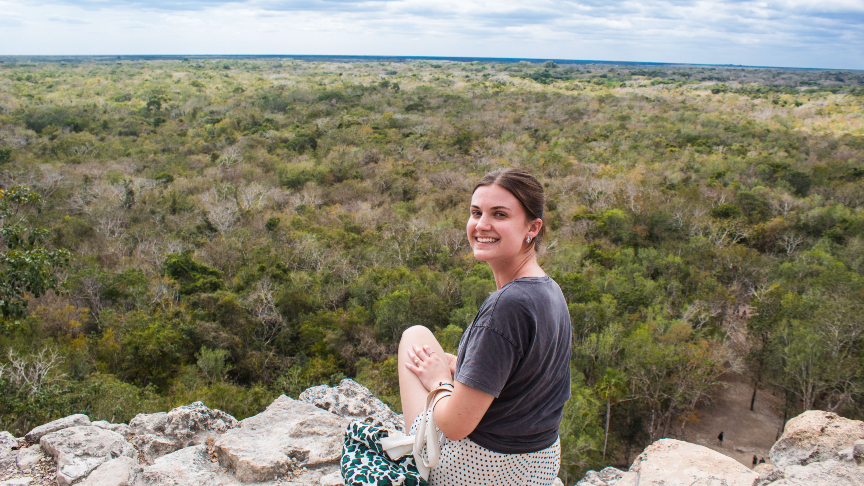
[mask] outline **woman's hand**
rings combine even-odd
[[[427,390],[431,390],[437,387],[440,382],[452,383],[452,378],[451,365],[440,357],[437,354],[430,346],[426,345],[422,347],[413,344],[407,352],[409,361],[405,362],[405,367],[416,375]],[[455,368],[455,358],[451,363]]]

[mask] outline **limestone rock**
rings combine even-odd
[[[35,428],[25,435],[26,441],[34,443],[39,442],[42,437],[50,433],[71,427],[80,426],[85,426],[90,425],[90,420],[86,415],[80,414],[72,415],[53,421]]]
[[[202,486],[239,486],[241,483],[210,460],[207,445],[195,445],[158,458],[153,465],[145,467],[142,472],[142,478],[139,484],[145,486],[183,486],[187,485]]]
[[[338,387],[330,387],[323,385],[309,388],[300,394],[299,400],[311,404],[340,416],[360,421],[392,430],[403,431],[404,422],[402,416],[395,413],[385,404],[371,393],[367,388],[350,379],[343,379]]]
[[[552,486],[564,486],[563,482],[558,478],[556,477],[552,484]]]
[[[861,465],[864,461],[864,440],[859,440],[854,443],[853,448],[853,458],[857,464]]]
[[[344,486],[344,481],[341,474],[341,470],[337,470],[333,472],[322,476],[320,480],[320,486]]]
[[[30,484],[35,480],[31,477],[20,477],[22,478],[17,478],[4,481],[4,482],[0,483],[0,486],[26,486]]]
[[[164,455],[186,447],[205,443],[208,438],[214,438],[228,430],[237,426],[238,422],[234,417],[222,411],[210,409],[201,402],[195,402],[190,405],[176,408],[167,413],[139,414],[129,422],[129,428],[134,435],[130,439],[140,452],[144,460],[149,464],[153,464],[156,459]]]
[[[131,428],[126,424],[116,424],[110,423],[106,421],[93,421],[90,425],[115,432],[125,437],[131,433]]]
[[[661,439],[648,446],[636,459],[630,469],[615,485],[620,486],[680,486],[697,484],[702,485],[751,486],[760,476],[733,459],[705,447],[672,439]]]
[[[291,473],[305,466],[320,466],[337,463],[341,455],[343,433],[350,420],[325,411],[310,404],[292,399],[283,395],[275,400],[264,412],[241,421],[239,427],[230,430],[216,440],[215,449],[220,464],[235,473],[237,479],[243,482],[260,482]]]
[[[762,463],[764,464],[759,464],[753,468],[753,471],[761,476],[770,474],[775,468],[770,464]]]
[[[4,469],[10,465],[15,464],[18,451],[11,448],[18,447],[18,440],[13,435],[3,430],[0,434],[0,469]]]
[[[842,486],[864,486],[864,471],[855,464],[844,463],[834,460],[821,461],[823,462],[812,463],[805,466],[797,465],[787,466],[782,472],[782,477],[778,480],[770,483],[771,486],[808,486],[819,485]]]
[[[81,482],[76,486],[135,486],[141,475],[142,469],[134,458],[122,456],[115,459],[105,462],[100,465]]]
[[[584,478],[577,483],[577,486],[611,486],[617,483],[622,478],[625,473],[613,467],[607,467],[599,472],[589,470]]]
[[[19,470],[24,471],[30,470],[44,458],[46,457],[39,446],[32,446],[30,447],[23,448],[18,451],[17,461],[17,466]]]
[[[88,426],[77,426],[63,429],[43,436],[40,441],[41,448],[53,457],[57,465],[57,481],[60,486],[67,486],[80,479],[85,477],[102,463],[122,456],[134,457],[135,449],[124,438],[115,432]]]
[[[856,440],[864,439],[864,422],[846,419],[829,412],[810,410],[792,419],[786,424],[783,434],[770,450],[770,458],[776,469],[784,470],[791,465],[805,465],[816,462],[835,459],[840,451],[853,446]]]

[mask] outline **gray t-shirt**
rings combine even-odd
[[[478,444],[498,453],[525,453],[539,451],[553,444],[557,438],[564,404],[570,398],[570,376],[571,324],[566,303],[559,286],[549,276],[516,279],[490,295],[484,302],[474,321],[464,333],[459,346],[455,379],[464,384],[496,397],[474,431],[468,437]]]

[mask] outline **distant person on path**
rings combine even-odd
[[[759,459],[759,464],[764,464],[766,462],[764,457]]]
[[[757,455],[754,454],[753,458],[752,459],[752,463],[754,467],[757,466],[758,462],[758,458]]]
[[[717,438],[719,442],[720,445],[722,446],[723,441],[724,437],[724,433],[721,431]]]
[[[553,484],[560,466],[560,440],[558,435],[565,403],[570,396],[570,373],[571,325],[567,304],[560,288],[537,263],[537,252],[546,227],[543,217],[545,197],[542,184],[529,174],[517,169],[501,169],[485,175],[475,187],[470,202],[466,231],[475,259],[488,263],[492,270],[497,290],[489,295],[471,325],[465,330],[456,356],[446,354],[429,329],[415,325],[403,332],[398,352],[400,392],[407,434],[412,434],[419,423],[418,417],[425,411],[427,393],[442,387],[451,388],[452,394],[433,406],[434,422],[443,434],[439,464],[430,471],[429,486],[483,485],[488,486],[548,486]]]

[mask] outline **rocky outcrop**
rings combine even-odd
[[[131,432],[131,428],[126,424],[118,424],[110,423],[106,421],[96,421],[89,424],[92,426],[97,427],[115,432],[119,434],[124,437],[127,437]]]
[[[32,447],[20,448],[18,452],[16,464],[19,469],[23,471],[28,471],[45,458],[45,454],[42,452],[41,447],[35,446],[30,446]]]
[[[401,418],[364,388],[348,379],[336,387],[321,386],[306,390],[297,401],[281,395],[264,412],[239,422],[229,415],[198,402],[163,413],[136,416],[129,425],[90,421],[85,415],[72,416],[35,428],[28,437],[41,436],[39,444],[15,450],[20,441],[7,433],[0,433],[0,462],[21,474],[0,476],[0,484],[49,484],[47,467],[57,467],[57,480],[51,472],[50,484],[93,486],[239,486],[249,484],[261,486],[341,486],[342,481],[338,466],[345,427],[354,418],[388,428],[401,429]],[[758,465],[753,471],[724,455],[698,445],[670,439],[659,440],[645,449],[626,473],[611,467],[598,472],[589,471],[577,486],[667,486],[682,485],[801,486],[805,485],[864,486],[864,423],[841,418],[831,413],[810,411],[791,420],[770,454],[773,464]]]
[[[242,483],[221,468],[217,464],[211,461],[206,445],[194,445],[158,458],[153,465],[143,469],[140,486],[206,485],[221,486],[238,486]]]
[[[577,486],[612,486],[622,478],[625,473],[613,467],[607,467],[598,472],[591,470],[587,472],[585,477],[577,483]]]
[[[67,486],[80,479],[86,477],[101,464],[110,460],[123,456],[134,457],[136,451],[123,437],[114,432],[91,426],[77,426],[63,429],[43,436],[40,440],[40,445],[45,452],[53,457],[57,465],[57,481],[60,486]]]
[[[791,465],[805,465],[835,458],[840,451],[852,447],[856,440],[864,439],[864,422],[846,419],[833,413],[821,411],[808,411],[790,420],[786,425],[783,434],[771,449],[770,454],[771,461],[777,469],[783,469]]]
[[[343,379],[338,387],[330,387],[323,385],[310,388],[301,393],[298,399],[340,416],[360,421],[391,430],[403,431],[404,422],[402,416],[395,413],[365,387],[349,379]]]
[[[128,426],[129,431],[132,435],[130,440],[138,450],[147,464],[153,464],[156,459],[172,452],[194,445],[203,444],[210,438],[214,438],[237,426],[238,422],[234,417],[222,411],[209,409],[201,402],[195,402],[190,405],[178,407],[166,413],[140,414],[131,420]],[[110,424],[104,428],[111,428]]]
[[[90,425],[90,420],[86,415],[80,414],[76,414],[59,419],[37,427],[32,430],[25,435],[26,441],[33,443],[39,442],[42,437],[50,433],[71,427],[80,426],[86,426]]]
[[[806,466],[792,465],[785,468],[776,475],[777,479],[769,483],[756,483],[760,484],[769,484],[773,486],[806,486],[819,485],[842,486],[864,486],[864,471],[857,467],[834,460],[828,460],[810,464]]]
[[[0,468],[5,468],[16,463],[18,440],[8,432],[4,431],[0,433]]]
[[[626,474],[618,481],[613,484],[617,486],[679,486],[698,484],[724,484],[728,486],[752,486],[758,475],[735,460],[705,447],[698,445],[672,439],[661,439],[648,446],[636,459]]]
[[[141,475],[142,469],[136,460],[129,457],[123,456],[103,463],[94,470],[85,480],[78,484],[78,486],[134,486],[139,480]]]
[[[852,453],[852,457],[856,464],[860,465],[864,465],[864,440],[859,440],[854,443]]]
[[[780,438],[769,451],[773,469],[761,473],[756,486],[799,486],[821,484],[836,486],[864,486],[864,422],[846,419],[833,413],[821,411],[808,411],[788,421]],[[860,442],[860,459],[856,458],[855,451]]]
[[[278,398],[262,413],[242,421],[238,427],[223,434],[216,442],[214,447],[220,464],[233,472],[241,482],[259,482],[290,474],[303,467],[319,468],[327,466],[336,469],[341,455],[343,433],[350,420],[336,415],[304,402],[297,401],[283,395]]]

